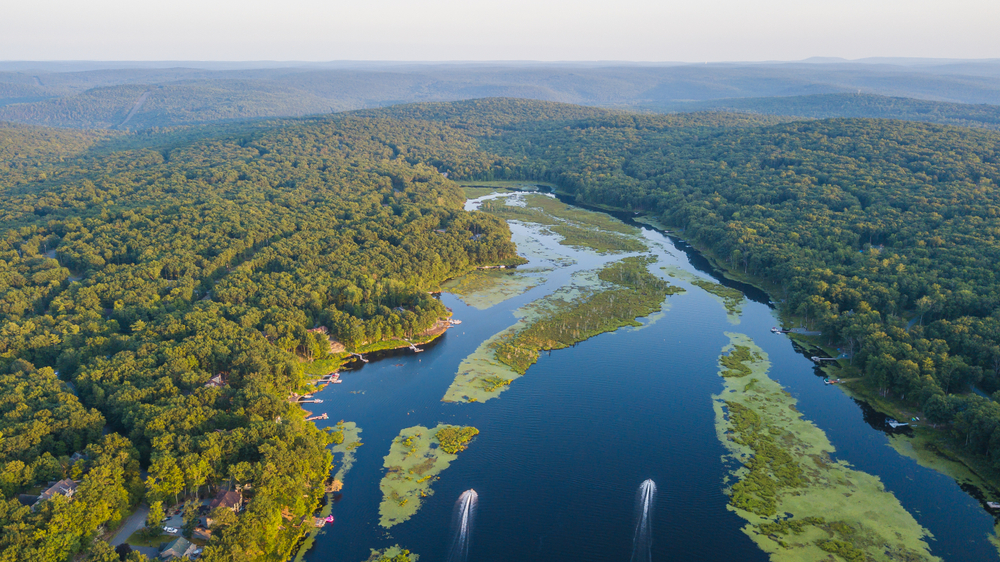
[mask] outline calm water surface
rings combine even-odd
[[[648,477],[658,485],[653,522],[653,560],[764,561],[768,558],[740,530],[744,521],[726,509],[724,451],[716,436],[711,396],[722,388],[716,362],[730,330],[747,334],[770,355],[773,376],[797,398],[803,415],[825,431],[837,450],[836,457],[878,477],[933,536],[932,553],[953,561],[1000,559],[986,538],[993,530],[993,518],[950,478],[923,467],[889,449],[880,417],[833,387],[826,387],[810,361],[795,351],[789,339],[768,332],[776,320],[759,291],[745,291],[756,300],[745,303],[739,326],[728,323],[723,306],[696,288],[669,298],[665,315],[641,329],[623,329],[544,356],[497,399],[483,403],[451,404],[440,401],[462,362],[484,340],[515,322],[512,311],[558,288],[573,269],[588,269],[603,260],[557,246],[553,238],[545,242],[577,259],[578,265],[550,274],[547,284],[481,312],[444,293],[442,300],[463,322],[422,353],[401,352],[343,374],[344,384],[329,386],[321,395],[325,403],[309,410],[356,423],[363,429],[355,465],[345,477],[343,496],[332,508],[337,521],[322,532],[306,559],[312,562],[362,562],[373,549],[398,544],[420,555],[422,562],[437,562],[446,558],[454,503],[462,492],[473,487],[480,496],[469,561],[628,561],[631,554],[636,489]],[[481,433],[433,485],[434,492],[413,518],[387,531],[378,526],[383,457],[401,429],[417,425],[432,427],[440,422],[476,426]],[[662,245],[661,259],[690,271],[707,270],[705,262],[655,231],[645,230],[646,237]],[[524,234],[523,226],[512,225],[516,235]]]

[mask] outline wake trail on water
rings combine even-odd
[[[631,562],[651,562],[652,530],[652,515],[657,487],[651,479],[647,479],[641,484],[637,493],[636,506],[636,527],[633,542],[633,548]]]
[[[456,503],[452,525],[454,537],[447,558],[447,562],[467,562],[473,524],[478,501],[478,495],[475,490],[471,489],[462,493]]]

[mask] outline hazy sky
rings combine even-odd
[[[816,56],[861,57],[884,56],[964,58],[1000,58],[1000,0],[689,0],[684,2],[657,0],[307,0],[167,0],[0,0],[0,60],[623,60],[650,61],[793,60]]]

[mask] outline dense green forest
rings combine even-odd
[[[170,504],[221,488],[247,487],[248,508],[237,518],[221,519],[203,556],[208,560],[284,560],[303,530],[286,523],[313,512],[330,474],[329,436],[317,430],[287,398],[304,383],[302,361],[328,355],[328,337],[308,330],[321,325],[347,346],[418,333],[448,314],[427,289],[480,264],[508,263],[515,255],[505,222],[493,216],[461,211],[462,191],[434,168],[408,157],[410,142],[426,151],[460,152],[468,139],[442,127],[348,117],[276,125],[267,130],[193,141],[183,135],[136,139],[137,144],[158,146],[125,150],[123,138],[22,127],[2,128],[4,159],[0,192],[4,238],[0,244],[0,343],[4,417],[0,420],[2,560],[68,560],[121,518],[141,498]],[[63,477],[81,481],[72,502],[58,496],[31,510],[16,498]],[[206,384],[220,374],[223,386]]]
[[[552,182],[580,201],[655,215],[737,272],[768,286],[784,308],[852,355],[851,362],[875,388],[922,409],[934,422],[947,422],[962,442],[1000,467],[1000,405],[966,392],[975,384],[988,393],[1000,391],[1000,283],[996,270],[1000,232],[1000,135],[988,131],[912,122],[869,119],[800,120],[743,114],[638,114],[510,98],[403,106],[289,121],[131,133],[64,131],[19,126],[0,128],[0,330],[0,382],[5,390],[0,490],[1,560],[67,560],[80,551],[108,552],[96,538],[142,498],[170,504],[220,488],[245,487],[249,507],[237,518],[222,519],[205,552],[206,560],[282,560],[301,534],[289,519],[312,513],[329,473],[328,435],[317,430],[286,397],[304,384],[303,361],[327,356],[328,341],[309,329],[320,325],[350,348],[387,338],[413,336],[447,313],[427,290],[480,264],[513,263],[516,257],[505,222],[486,213],[464,212],[456,179],[520,179]],[[81,481],[73,502],[56,497],[32,511],[16,498],[60,477]],[[226,380],[222,387],[206,385],[217,374]]]

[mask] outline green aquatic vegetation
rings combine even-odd
[[[539,209],[554,217],[603,230],[630,235],[636,235],[640,234],[640,229],[626,224],[607,213],[591,211],[566,204],[555,198],[540,194],[531,194],[524,197],[526,206]]]
[[[745,298],[742,292],[697,276],[676,266],[661,268],[670,276],[689,283],[705,291],[713,299],[723,305],[727,312],[727,318],[730,323],[735,325],[740,323],[740,316]]]
[[[513,330],[512,326],[486,340],[479,345],[476,350],[461,362],[454,380],[441,400],[447,402],[480,402],[494,398],[501,392],[509,388],[509,383],[521,376],[508,366],[495,359],[495,344],[509,332]],[[495,381],[499,379],[506,380],[508,384],[500,385],[495,385],[485,381]]]
[[[536,362],[541,351],[565,348],[599,334],[615,330],[624,326],[642,326],[636,319],[659,310],[666,296],[684,291],[647,272],[647,265],[652,259],[645,257],[631,257],[606,266],[597,275],[599,280],[617,287],[603,290],[591,289],[571,301],[552,305],[548,311],[525,328],[509,332],[494,343],[495,357],[519,374],[524,374],[529,367]]]
[[[506,220],[515,220],[539,224],[547,226],[552,226],[562,224],[564,222],[552,216],[539,209],[518,205],[510,205],[508,199],[510,198],[498,198],[484,201],[479,205],[479,210],[483,212],[495,215]]]
[[[507,379],[497,376],[493,376],[480,379],[484,389],[488,392],[492,392],[499,388],[509,385],[512,381],[512,379]]]
[[[531,194],[512,201],[507,198],[484,201],[478,209],[508,220],[515,220],[548,226],[549,230],[563,237],[559,244],[589,248],[601,253],[610,252],[640,252],[648,249],[639,234],[640,230],[625,224],[607,214],[570,207],[551,197],[538,194]],[[510,202],[525,203],[511,205]]]
[[[550,230],[563,237],[559,244],[571,246],[580,246],[590,248],[600,253],[627,252],[640,252],[648,250],[647,246],[636,237],[628,237],[599,230],[595,230],[579,227],[572,224],[560,224],[558,225],[550,226]]]
[[[365,562],[417,562],[419,555],[412,553],[408,550],[402,548],[398,545],[381,550],[372,549],[369,558]]]
[[[725,388],[714,400],[718,438],[741,467],[732,473],[732,484],[728,489],[729,507],[748,522],[743,531],[776,561],[799,562],[828,559],[831,554],[848,561],[934,561],[925,540],[930,536],[885,488],[877,477],[852,469],[845,461],[833,462],[829,455],[835,451],[823,432],[795,410],[796,400],[768,376],[770,365],[766,354],[746,335],[729,333],[730,342],[719,358],[719,372]]]
[[[509,299],[524,293],[542,282],[542,278],[513,271],[492,269],[490,270],[478,270],[444,283],[442,289],[456,296],[468,305],[480,310],[484,310]]]
[[[463,450],[470,439],[479,432],[476,428],[442,424],[430,429],[420,426],[403,429],[391,445],[389,453],[384,459],[385,474],[380,483],[383,498],[379,508],[381,526],[388,528],[407,520],[419,510],[422,499],[433,494],[431,485],[438,477],[457,457],[457,453]],[[439,435],[445,438],[445,443],[439,439]]]
[[[331,449],[334,455],[340,455],[340,467],[334,477],[336,481],[343,482],[344,477],[348,471],[352,468],[356,458],[354,450],[362,445],[360,434],[363,430],[354,422],[344,422],[342,419],[336,426],[335,430],[332,434],[335,440],[334,445]]]
[[[721,372],[722,377],[741,377],[751,373],[751,369],[746,363],[753,360],[750,348],[745,346],[735,345],[733,350],[728,353],[720,356],[719,362],[727,369]]]
[[[734,314],[740,314],[744,299],[744,295],[741,291],[716,283],[702,279],[697,279],[692,281],[692,283],[707,292],[722,299],[727,312]]]
[[[456,454],[466,449],[468,443],[480,432],[475,427],[438,426],[442,428],[436,432],[435,437],[444,451],[451,454]]]

